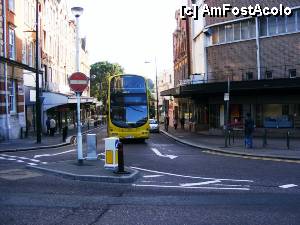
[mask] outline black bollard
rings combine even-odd
[[[124,158],[123,145],[120,141],[117,146],[118,150],[118,170],[114,173],[119,174],[129,174],[129,172],[125,171],[124,168]]]
[[[20,130],[20,138],[23,139],[23,127],[21,127]]]
[[[227,144],[228,140],[228,132],[226,128],[225,130],[225,147],[228,147],[228,142]]]
[[[68,132],[68,128],[66,125],[63,129],[62,136],[63,142],[66,142],[66,140]]]
[[[263,140],[263,147],[266,147],[267,145],[267,129],[264,129]]]
[[[288,131],[287,134],[287,148],[290,149],[290,131]]]

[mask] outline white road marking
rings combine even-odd
[[[160,152],[159,151],[159,150],[155,148],[151,148],[151,149],[157,156],[162,157],[173,159],[177,158],[179,156],[171,155],[164,155]]]
[[[42,162],[39,160],[29,158],[25,157],[20,157],[16,156],[6,155],[7,158],[3,157],[0,157],[0,159],[6,160],[9,161],[14,161],[18,163],[26,163],[24,160],[27,160],[33,162],[31,163],[27,163],[29,165],[39,165],[36,163],[47,164],[47,162]],[[6,154],[1,154],[4,155]]]
[[[50,154],[36,155],[35,154],[34,158],[46,157],[49,157],[58,155],[65,154],[67,153],[76,151],[76,149],[71,149],[73,150],[70,150],[58,153]]]
[[[229,188],[225,187],[227,188],[219,187],[191,187],[175,186],[159,185],[148,185],[144,184],[146,185],[140,184],[132,184],[132,186],[139,187],[151,187],[168,188],[174,188],[191,189],[203,189],[220,190],[241,190],[248,191],[251,189],[247,188],[233,188],[227,187]]]
[[[131,167],[131,168],[143,171],[147,171],[148,172],[160,174],[174,176],[178,177],[191,178],[197,179],[212,180],[226,181],[243,182],[255,182],[252,180],[244,180],[228,179],[211,178],[205,177],[201,177],[189,176],[176,174],[163,172],[151,170],[141,168],[137,167]]]
[[[24,157],[18,157],[19,159],[26,160],[30,160],[30,158]]]
[[[16,159],[14,158],[7,158],[6,160],[12,161],[16,161]]]
[[[282,185],[278,187],[285,189],[295,187],[299,185],[291,184],[285,184],[287,185]]]
[[[162,175],[146,175],[142,177],[147,178],[152,178],[164,176]]]
[[[202,185],[213,184],[221,182],[220,180],[212,180],[214,181],[209,181],[194,183],[190,183],[180,184],[180,186],[185,187],[199,186]]]
[[[30,161],[35,162],[40,162],[40,160],[30,159],[29,158]]]

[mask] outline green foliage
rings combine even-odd
[[[90,73],[93,78],[91,81],[91,96],[95,97],[100,101],[102,101],[105,108],[106,108],[107,95],[108,91],[108,78],[115,75],[123,74],[124,72],[123,68],[118,64],[116,63],[110,63],[106,61],[102,61],[104,62],[98,62],[91,65]]]

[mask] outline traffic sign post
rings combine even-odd
[[[71,89],[72,90],[76,93],[77,99],[77,147],[78,163],[81,164],[83,163],[83,159],[82,142],[81,126],[80,113],[80,98],[81,94],[88,86],[89,79],[88,78],[86,75],[80,72],[74,72],[69,78],[69,85]]]

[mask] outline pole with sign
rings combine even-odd
[[[227,93],[224,93],[224,100],[226,104],[226,117],[224,122],[225,128],[225,147],[228,147],[227,140],[228,142],[228,135],[230,120],[229,112],[230,102],[229,103],[230,99],[230,80],[228,75],[227,88]]]
[[[83,163],[82,141],[81,127],[80,112],[80,97],[82,93],[88,86],[89,81],[88,77],[84,74],[80,72],[74,72],[69,78],[69,85],[71,89],[72,90],[76,93],[77,99],[77,149],[78,159],[78,163],[81,164]]]

